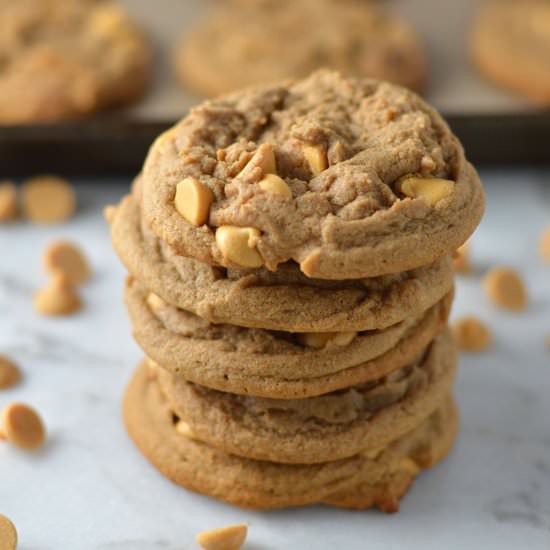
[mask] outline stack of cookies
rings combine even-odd
[[[115,249],[130,273],[126,288],[126,300],[136,339],[147,355],[128,387],[124,403],[126,428],[141,451],[166,477],[190,489],[240,506],[263,509],[320,503],[362,509],[374,506],[386,511],[397,511],[400,499],[419,472],[443,459],[457,435],[457,411],[451,395],[458,360],[446,325],[453,296],[452,252],[468,238],[481,218],[485,200],[477,174],[465,158],[462,147],[440,116],[415,94],[398,86],[321,71],[302,81],[251,89],[202,104],[155,142],[131,193],[109,215]]]

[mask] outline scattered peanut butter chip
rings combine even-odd
[[[266,192],[273,194],[279,195],[287,199],[292,199],[292,192],[285,180],[278,176],[273,174],[267,174],[258,184],[261,189]]]
[[[56,272],[48,286],[37,292],[34,297],[33,301],[35,309],[41,314],[47,316],[58,316],[69,315],[79,310],[82,305],[81,301],[77,294],[74,286],[64,273]]]
[[[244,524],[235,525],[216,529],[200,533],[196,536],[197,543],[205,550],[239,550],[245,542],[248,530],[248,526]]]
[[[179,420],[176,424],[175,428],[177,433],[186,437],[190,439],[197,439],[197,438],[194,432],[187,422],[183,421],[184,420]]]
[[[216,242],[223,256],[226,260],[239,266],[253,268],[263,266],[263,260],[256,247],[257,242],[260,236],[260,230],[250,227],[220,226],[216,231]]]
[[[46,271],[52,275],[58,272],[62,272],[72,284],[78,285],[87,281],[91,275],[89,264],[79,248],[72,244],[66,241],[58,241],[49,245],[44,254],[43,260]]]
[[[453,181],[439,178],[424,178],[413,176],[403,178],[399,183],[398,187],[401,192],[408,197],[420,199],[424,200],[429,206],[433,207],[440,201],[450,195],[454,189],[455,184]]]
[[[214,200],[214,195],[210,188],[195,178],[190,177],[184,179],[177,184],[174,205],[179,214],[188,222],[196,226],[200,226],[204,224],[208,221],[211,205]]]
[[[17,191],[14,183],[9,181],[0,181],[0,223],[12,221],[17,218]]]
[[[9,518],[1,514],[0,515],[0,550],[16,550],[17,547],[18,537],[16,529],[14,525]]]
[[[22,207],[23,213],[30,221],[38,223],[51,224],[59,223],[65,221],[73,215],[76,208],[76,200],[74,192],[68,181],[62,178],[54,176],[37,176],[26,181],[22,187]]]
[[[39,415],[33,408],[21,403],[13,403],[6,406],[2,413],[2,418],[3,432],[8,442],[24,450],[34,450],[39,448],[45,443],[46,433],[43,423]]]
[[[453,257],[453,265],[454,271],[458,273],[467,274],[472,272],[472,267],[470,261],[470,246],[468,241],[461,246],[457,249]]]
[[[550,263],[550,226],[543,231],[543,233],[541,237],[539,249],[540,249],[540,254],[544,261]]]
[[[308,164],[313,175],[316,176],[328,168],[328,161],[327,156],[323,148],[316,146],[306,145],[303,149],[304,156]]]
[[[0,389],[6,389],[10,388],[14,386],[20,381],[21,377],[21,372],[17,365],[6,356],[0,354]]]
[[[493,340],[491,332],[487,326],[477,318],[472,316],[468,316],[460,319],[455,322],[452,327],[452,331],[457,344],[461,350],[469,352],[482,352],[489,348]]]
[[[344,346],[349,345],[357,335],[357,332],[349,331],[343,332],[310,333],[302,333],[298,334],[298,340],[304,345],[316,349],[321,349],[329,345]]]
[[[489,271],[484,278],[483,285],[485,291],[490,300],[496,305],[504,309],[515,311],[520,311],[526,308],[528,300],[527,292],[524,284],[519,274],[510,268],[497,267]]]

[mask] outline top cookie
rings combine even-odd
[[[550,3],[546,0],[525,0],[521,2],[514,0],[493,0],[486,3],[477,18],[472,37],[472,52],[474,60],[484,74],[504,86],[522,94],[536,103],[550,106]]]
[[[406,22],[386,15],[373,3],[362,0],[242,0],[221,6],[184,38],[176,54],[176,68],[182,81],[200,93],[213,96],[246,86],[272,83],[288,78],[302,78],[318,68],[336,69],[347,75],[366,76],[397,83],[420,91],[425,80],[426,70],[424,54],[417,35]]]
[[[251,89],[202,104],[154,143],[145,162],[142,185],[142,213],[157,235],[180,253],[214,265],[255,268],[263,265],[274,271],[280,263],[294,259],[308,277],[335,279],[370,277],[417,268],[455,250],[466,240],[481,219],[485,200],[477,173],[466,160],[461,145],[440,116],[414,93],[394,85],[366,79],[343,78],[337,73],[321,70],[304,81]]]
[[[14,124],[55,121],[80,117],[91,112],[135,99],[143,93],[148,82],[151,65],[151,52],[147,42],[122,9],[108,1],[60,0],[0,0],[0,124]]]

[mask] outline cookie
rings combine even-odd
[[[212,265],[243,268],[264,266],[271,271],[292,259],[309,278],[342,279],[372,277],[419,268],[451,253],[467,239],[480,220],[484,207],[484,196],[476,171],[466,160],[461,145],[440,116],[415,94],[397,86],[366,79],[345,78],[330,71],[321,71],[302,81],[250,89],[201,104],[152,146],[145,163],[142,181],[142,215],[155,233],[178,253]],[[202,211],[211,196],[207,224],[197,226],[177,209],[178,193],[192,201],[197,214]],[[293,198],[279,190],[288,186]]]
[[[184,436],[174,429],[174,415],[163,398],[156,381],[148,379],[147,367],[142,366],[136,372],[127,390],[124,401],[124,416],[127,430],[137,446],[149,461],[167,478],[189,489],[244,508],[267,509],[322,503],[350,508],[366,509],[375,506],[386,511],[398,511],[400,499],[421,469],[429,467],[441,460],[447,453],[456,437],[458,420],[455,404],[449,398],[442,407],[411,432],[394,441],[384,449],[374,453],[364,452],[345,459],[312,465],[291,465],[248,459],[221,452],[212,447]]]
[[[318,395],[356,384],[374,380],[405,365],[416,357],[442,329],[447,320],[452,298],[451,294],[417,318],[404,321],[397,325],[381,331],[368,331],[347,337],[342,343],[333,341],[320,348],[309,347],[291,333],[273,332],[257,329],[245,329],[227,325],[213,325],[187,312],[170,307],[163,302],[154,306],[154,311],[142,292],[131,281],[127,291],[127,305],[133,325],[133,334],[139,345],[152,360],[171,372],[197,384],[228,392],[278,398],[291,398]]]
[[[456,370],[456,355],[450,334],[446,332],[435,340],[421,357],[404,367],[378,380],[316,397],[296,400],[270,399],[224,393],[187,382],[181,376],[174,376],[156,366],[156,375],[162,394],[176,415],[185,422],[193,437],[225,452],[253,459],[287,463],[320,463],[348,457],[367,449],[380,449],[418,425],[438,407],[451,390]]]
[[[443,298],[453,288],[453,273],[450,258],[446,256],[427,266],[410,271],[377,278],[348,281],[324,281],[305,277],[294,263],[282,264],[275,274],[264,269],[251,270],[220,269],[177,254],[155,236],[146,225],[140,222],[140,213],[133,197],[125,197],[114,213],[111,229],[113,244],[119,257],[131,274],[146,287],[169,303],[197,314],[213,323],[229,323],[245,327],[307,332],[370,330],[389,327],[407,318],[417,316]]]
[[[150,46],[142,33],[129,18],[125,11],[110,1],[85,2],[74,0],[5,0],[0,15],[0,27],[5,30],[0,39],[0,57],[2,68],[0,75],[0,124],[23,124],[49,122],[79,118],[95,111],[134,100],[144,93],[150,77],[152,58]]]
[[[489,0],[482,7],[474,25],[471,40],[472,57],[481,72],[488,78],[500,85],[524,96],[536,104],[550,106],[550,10],[550,6],[546,0],[526,0],[519,2],[512,0]]]
[[[303,0],[296,2],[289,0],[270,0],[220,6],[184,37],[176,52],[175,61],[176,72],[184,85],[203,95],[213,96],[247,86],[270,83],[288,78],[302,78],[317,69],[325,67],[341,71],[345,74],[371,77],[396,83],[418,90],[422,89],[426,79],[426,59],[419,39],[414,31],[405,21],[385,14],[381,8],[363,0]]]

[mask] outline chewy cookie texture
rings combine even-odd
[[[124,417],[129,434],[148,460],[168,478],[190,489],[246,508],[267,509],[318,503],[349,508],[394,511],[417,474],[439,462],[453,445],[459,421],[451,395],[456,371],[456,348],[447,322],[453,297],[453,252],[466,241],[478,223],[484,208],[483,192],[476,173],[444,121],[417,96],[397,86],[341,76],[324,70],[302,81],[247,90],[200,105],[155,142],[131,194],[106,212],[115,250],[130,273],[124,293],[136,340],[149,358],[137,370],[124,397]]]

